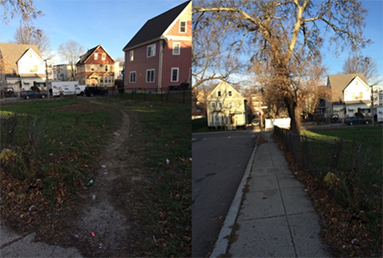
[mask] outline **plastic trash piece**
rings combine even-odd
[[[102,168],[106,168],[106,165],[102,165]]]
[[[116,136],[120,136],[120,133],[116,132],[112,133]]]
[[[95,200],[96,199],[96,195],[92,195],[92,200]]]
[[[35,205],[31,205],[33,206],[30,206],[28,210],[31,211],[32,211],[33,208],[35,208]]]
[[[93,185],[94,181],[92,178],[86,185],[88,187],[92,185]]]
[[[95,234],[92,230],[91,235],[93,237],[95,237]]]
[[[169,159],[166,159],[166,163],[169,164],[170,163]]]

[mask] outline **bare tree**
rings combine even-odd
[[[34,5],[33,0],[0,0],[0,5],[3,9],[3,21],[4,23],[8,23],[10,18],[14,18],[14,16],[19,15],[21,15],[21,18],[25,21],[27,21],[31,19],[34,19],[42,15],[43,15],[42,11],[36,9]]]
[[[362,3],[355,0],[333,0],[323,1],[301,0],[274,0],[268,1],[264,0],[244,0],[240,1],[224,0],[197,0],[192,3],[195,27],[197,31],[201,28],[209,28],[213,31],[220,32],[215,35],[231,34],[232,46],[243,51],[251,62],[257,62],[264,59],[268,60],[270,65],[272,84],[276,89],[275,93],[280,95],[284,102],[291,119],[290,129],[295,133],[300,134],[300,118],[299,95],[295,89],[301,86],[298,73],[291,63],[294,55],[298,58],[310,58],[315,59],[319,57],[324,38],[322,38],[323,30],[332,34],[326,34],[326,38],[329,39],[331,47],[335,45],[334,52],[338,53],[348,46],[354,49],[364,47],[369,41],[364,40],[363,33],[364,19],[367,11],[362,8]],[[199,37],[194,35],[193,40]]]
[[[377,64],[371,57],[359,55],[352,55],[354,56],[349,56],[343,65],[342,70],[342,72],[348,74],[359,73],[363,73],[367,81],[370,85],[378,84],[382,79],[383,78],[379,78],[379,72],[378,74]]]
[[[192,59],[193,71],[192,69],[193,84],[192,88],[195,89],[208,81],[215,80],[228,80],[230,75],[236,72],[238,72],[241,66],[239,60],[230,46],[225,43],[230,35],[220,34],[219,35],[205,27],[197,27],[193,29],[193,33],[196,37],[193,36],[193,55]]]
[[[84,48],[77,42],[73,40],[70,40],[66,42],[59,45],[58,52],[61,57],[71,65],[71,72],[72,76],[71,80],[75,80],[75,72],[76,64],[79,59],[79,57],[83,54],[84,50]]]
[[[17,29],[15,34],[14,37],[14,43],[18,44],[35,45],[36,45],[39,50],[41,55],[45,58],[51,58],[47,56],[51,50],[49,36],[42,30],[28,24],[24,26],[21,23],[18,29]]]

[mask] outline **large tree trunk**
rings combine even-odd
[[[295,134],[300,135],[301,125],[301,113],[296,101],[290,98],[286,98],[285,101],[286,106],[288,110],[289,116],[291,120],[290,125],[290,130]]]

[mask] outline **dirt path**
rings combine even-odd
[[[127,176],[125,172],[126,161],[120,157],[119,153],[123,153],[126,147],[123,143],[129,138],[129,127],[130,123],[129,118],[122,110],[116,108],[116,111],[120,112],[122,121],[119,129],[115,132],[107,146],[105,148],[100,158],[100,162],[101,166],[96,173],[93,185],[88,188],[88,192],[84,197],[86,201],[78,216],[76,232],[72,232],[74,237],[78,239],[79,247],[84,254],[93,256],[116,255],[121,248],[126,250],[129,243],[129,222],[122,210],[115,206],[113,200],[118,196],[113,196],[112,192],[114,184],[118,181],[121,176]],[[97,102],[92,103],[105,105]]]

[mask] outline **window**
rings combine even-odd
[[[221,91],[218,91],[217,94],[218,97],[222,96],[221,95]]]
[[[229,109],[230,108],[234,107],[233,106],[233,102],[229,101],[231,102],[228,102]]]
[[[107,73],[108,69],[108,65],[105,65],[105,70]]]
[[[94,60],[98,60],[98,53],[95,53],[94,56]]]
[[[177,82],[178,80],[179,72],[179,68],[172,68],[171,71],[171,82]]]
[[[179,42],[174,42],[173,45],[173,55],[180,55],[181,45]]]
[[[153,69],[150,69],[146,70],[146,82],[147,82],[151,83],[155,81],[154,78],[154,74],[155,70]]]
[[[129,57],[129,61],[133,61],[134,59],[134,50],[131,50],[130,53]]]
[[[215,103],[211,103],[211,106],[214,110],[216,108],[216,104]]]
[[[102,79],[101,77],[100,82],[103,83],[103,78]]]
[[[106,54],[104,53],[102,53],[102,60],[106,60]]]
[[[154,44],[147,46],[147,57],[151,57],[155,56],[156,52],[155,54],[156,49],[156,45]]]
[[[94,71],[94,65],[91,65],[91,71]]]
[[[232,96],[232,91],[229,91],[228,94],[230,96]]]
[[[186,33],[187,28],[186,25],[186,21],[180,21],[180,33]]]
[[[220,102],[216,103],[219,104],[217,106],[220,110],[222,107],[222,103]]]

